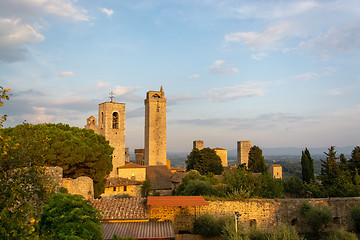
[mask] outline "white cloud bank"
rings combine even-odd
[[[210,72],[214,73],[227,74],[229,75],[232,74],[238,73],[238,69],[230,64],[223,60],[216,60],[209,68]]]
[[[76,75],[72,72],[61,72],[57,75],[60,77],[68,77]]]
[[[104,8],[100,8],[101,12],[105,13],[108,17],[111,17],[114,13],[114,11],[110,9]]]

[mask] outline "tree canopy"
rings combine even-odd
[[[12,128],[6,128],[1,131],[1,135],[15,142],[17,148],[11,150],[9,154],[15,158],[23,160],[25,166],[30,166],[34,165],[41,166],[59,166],[63,168],[64,177],[71,178],[76,178],[82,176],[87,176],[93,179],[94,183],[95,196],[99,196],[103,192],[105,183],[105,176],[109,174],[112,169],[112,159],[111,155],[113,150],[103,136],[96,134],[91,130],[83,129],[72,127],[66,124],[41,124],[37,125],[23,124]]]
[[[187,166],[187,171],[192,170],[192,169],[197,170],[200,174],[205,175],[211,173],[215,174],[216,175],[221,174],[223,170],[221,159],[217,154],[215,150],[210,148],[205,148],[201,150],[199,150],[196,148],[192,150],[192,152],[187,156],[187,160],[185,162]]]
[[[263,173],[267,172],[267,168],[264,157],[263,158],[262,151],[258,146],[254,145],[250,150],[249,152],[248,167],[249,171],[257,173]]]
[[[49,204],[44,206],[39,224],[40,232],[43,238],[48,239],[77,239],[102,240],[102,233],[100,220],[101,216],[99,211],[90,205],[90,202],[86,200],[80,195],[73,195],[60,193],[52,195]]]
[[[302,153],[301,162],[302,172],[302,176],[303,182],[310,183],[312,180],[313,182],[315,181],[314,170],[314,165],[313,160],[308,149],[306,147],[304,152],[303,150]]]

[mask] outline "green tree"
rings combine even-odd
[[[338,157],[336,157],[336,153],[335,148],[334,146],[331,146],[328,153],[324,152],[326,156],[326,160],[321,160],[322,164],[320,165],[322,166],[321,171],[319,178],[321,180],[322,184],[325,188],[327,188],[332,185],[333,185],[338,175],[339,171],[339,165],[337,161]]]
[[[302,197],[305,195],[304,190],[304,185],[301,179],[294,175],[284,179],[284,187],[285,193],[290,195],[291,198],[298,197]]]
[[[148,197],[151,190],[152,184],[151,186],[151,181],[148,179],[144,181],[141,186],[141,196],[144,197]]]
[[[187,160],[185,162],[187,166],[187,171],[189,171],[193,169],[198,171],[200,174],[205,175],[211,173],[215,174],[216,175],[220,174],[223,172],[223,168],[222,164],[221,159],[216,153],[216,151],[210,148],[205,148],[201,150],[199,150],[196,148],[192,150],[192,152],[187,156]]]
[[[14,139],[0,135],[0,223],[0,239],[37,239],[37,234],[35,231],[35,222],[39,219],[42,206],[46,203],[52,190],[52,186],[49,184],[48,180],[44,174],[44,169],[30,164],[23,158],[16,157],[13,153],[18,150],[19,146]],[[9,100],[9,96],[7,93],[11,89],[5,89],[0,86],[0,107],[3,107],[3,100]],[[3,115],[0,120],[0,130],[3,123],[6,119],[6,115]],[[43,147],[41,142],[37,142],[38,149],[42,151]]]
[[[328,225],[331,221],[332,220],[332,216],[330,211],[328,207],[324,206],[320,207],[314,207],[308,203],[307,202],[303,202],[302,207],[301,205],[300,213],[306,224],[311,228],[312,232],[315,236],[319,236],[320,232],[325,230]]]
[[[111,155],[113,150],[103,136],[96,134],[91,130],[82,129],[64,124],[41,124],[37,125],[23,124],[12,128],[7,128],[2,130],[1,135],[14,141],[19,146],[11,153],[17,158],[23,158],[29,165],[46,166],[59,166],[63,168],[64,172],[64,177],[71,178],[76,178],[82,176],[87,176],[93,179],[94,185],[95,197],[99,196],[104,191],[105,181],[105,177],[109,174],[112,169],[112,159]],[[39,143],[44,147],[39,148]]]
[[[264,157],[263,156],[262,151],[258,146],[254,145],[250,150],[249,152],[248,167],[249,171],[257,173],[263,173],[267,172],[267,168]]]
[[[308,149],[306,147],[304,152],[303,150],[302,153],[301,161],[302,171],[302,178],[303,182],[310,183],[311,181],[315,181],[314,172],[314,165],[313,160]]]
[[[353,150],[351,154],[351,157],[349,161],[349,168],[351,169],[352,173],[355,173],[355,171],[359,172],[360,168],[360,147],[358,146],[356,146]]]
[[[49,204],[44,206],[39,225],[41,235],[46,239],[79,239],[102,240],[102,230],[100,220],[101,216],[99,211],[90,205],[90,202],[86,200],[80,195],[73,195],[60,193],[52,195]]]

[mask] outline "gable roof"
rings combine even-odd
[[[159,165],[161,166],[146,166],[146,179],[149,179],[151,182],[151,189],[154,190],[163,190],[172,189],[172,182],[169,180],[172,176],[172,174],[168,167],[164,165]]]
[[[104,221],[109,220],[139,220],[148,219],[148,212],[146,208],[146,203],[145,205],[146,199],[144,198],[124,198],[122,199],[94,199],[90,200],[91,204],[97,209],[100,210],[102,217]]]
[[[130,236],[136,239],[174,239],[175,237],[173,226],[171,221],[160,221],[158,222],[152,221],[147,222],[120,222],[114,223],[104,222],[102,223],[103,231],[103,239],[112,239],[114,234],[115,236],[124,238]]]
[[[142,184],[142,182],[125,178],[119,177],[115,177],[111,178],[108,178],[106,181],[105,187],[114,187],[123,186],[134,185],[138,185]]]
[[[202,196],[149,196],[147,200],[147,205],[154,206],[200,206],[209,205]]]

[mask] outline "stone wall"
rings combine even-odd
[[[85,199],[92,199],[94,198],[94,194],[93,181],[90,177],[83,176],[75,179],[67,178],[63,178],[62,181],[62,186],[67,189],[69,194],[78,194],[84,196]]]
[[[248,165],[248,158],[249,152],[252,146],[252,142],[250,141],[238,141],[237,144],[237,163],[239,167],[242,164],[246,164],[247,167]]]
[[[330,208],[333,218],[330,228],[344,227],[348,229],[352,229],[352,223],[350,217],[350,211],[353,206],[360,206],[360,197],[354,198],[305,199],[254,199],[239,201],[209,201],[209,206],[193,207],[165,207],[153,206],[150,210],[150,218],[160,220],[173,220],[175,233],[184,232],[193,232],[192,226],[195,218],[201,214],[208,213],[220,216],[230,215],[234,216],[235,211],[241,214],[239,220],[245,229],[249,229],[251,225],[264,230],[270,230],[280,222],[295,226],[299,232],[304,232],[309,231],[303,222],[300,216],[300,209],[303,201],[308,202],[314,206],[327,206]]]
[[[119,169],[118,167],[118,176],[123,178],[132,179],[130,180],[145,181],[146,179],[146,167],[128,168],[123,167],[125,168],[120,167]]]

